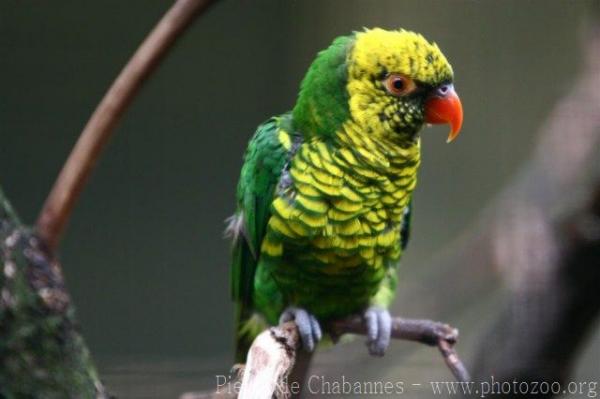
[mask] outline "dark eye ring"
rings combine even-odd
[[[404,75],[398,74],[391,74],[386,77],[384,81],[384,85],[387,91],[391,94],[397,96],[402,96],[410,93],[416,89],[416,85],[413,80]]]

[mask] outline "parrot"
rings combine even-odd
[[[272,117],[259,125],[246,150],[237,189],[237,209],[227,222],[226,233],[232,239],[231,291],[236,311],[236,361],[243,363],[253,339],[268,327],[287,321],[296,322],[303,351],[312,352],[323,338],[327,322],[358,314],[362,316],[366,327],[368,352],[374,356],[383,356],[390,342],[392,325],[389,309],[395,294],[399,261],[409,239],[413,193],[420,161],[420,132],[426,124],[449,124],[448,143],[459,135],[463,119],[462,104],[454,88],[452,67],[436,43],[430,42],[420,34],[402,29],[366,28],[337,38],[316,56],[301,83],[297,100],[291,111]]]

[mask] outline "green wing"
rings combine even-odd
[[[238,210],[232,218],[228,229],[234,241],[231,275],[231,290],[233,299],[237,306],[237,345],[238,359],[245,354],[246,347],[253,338],[253,334],[243,333],[244,324],[251,315],[253,310],[252,297],[256,269],[259,259],[261,245],[271,213],[271,207],[277,185],[289,156],[289,151],[280,143],[278,135],[281,127],[287,127],[290,118],[287,114],[278,118],[272,118],[259,126],[247,149],[237,191]]]
[[[265,234],[267,224],[271,214],[271,206],[276,188],[286,161],[288,152],[279,142],[278,133],[282,118],[272,118],[259,127],[249,144],[246,153],[237,192],[238,208],[236,217],[241,218],[241,234],[232,234],[235,240],[234,247],[231,282],[233,300],[250,303],[251,299],[254,276],[260,250],[260,246]]]

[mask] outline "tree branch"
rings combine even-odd
[[[76,201],[108,140],[122,116],[143,84],[185,30],[199,14],[205,10],[217,0],[177,0],[141,45],[114,82],[90,118],[62,169],[41,211],[36,224],[37,234],[52,252],[57,248]]]
[[[286,397],[290,394],[297,394],[301,388],[297,382],[288,385],[287,380],[296,360],[296,354],[301,345],[297,328],[294,322],[288,322],[279,326],[270,328],[259,335],[253,343],[249,351],[246,365],[244,369],[243,376],[239,398],[269,399],[274,395],[278,397]],[[458,330],[446,324],[429,320],[406,319],[395,317],[392,324],[392,338],[411,341],[438,347],[446,364],[458,381],[470,381],[470,376],[456,352],[454,348],[458,338]],[[351,334],[366,335],[367,330],[362,318],[357,315],[346,319],[332,322],[328,326],[328,330],[335,340],[343,334]]]

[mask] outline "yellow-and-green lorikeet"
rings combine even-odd
[[[232,293],[237,305],[237,360],[243,362],[252,339],[267,326],[294,319],[298,326],[304,349],[312,351],[322,335],[320,323],[358,313],[363,313],[368,329],[368,347],[371,354],[382,356],[390,341],[391,319],[387,309],[394,298],[399,260],[408,240],[411,210],[411,196],[416,184],[420,155],[419,132],[425,123],[449,123],[451,128],[448,142],[457,136],[462,124],[462,106],[454,90],[452,68],[436,44],[429,42],[421,35],[405,30],[391,31],[375,28],[336,38],[328,48],[318,54],[303,80],[297,101],[292,111],[270,119],[259,126],[247,149],[237,192],[237,213],[230,218],[228,230],[234,241],[232,272]]]

